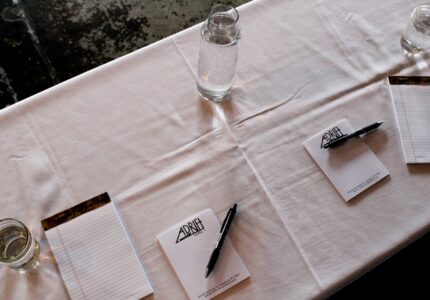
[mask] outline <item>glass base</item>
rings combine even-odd
[[[229,99],[230,98],[231,88],[221,91],[216,91],[208,90],[197,84],[197,88],[200,95],[205,99],[216,103],[224,101]]]
[[[409,41],[407,40],[403,37],[401,37],[400,42],[400,43],[406,54],[415,56],[420,55],[423,53],[423,49],[420,48],[416,46]]]
[[[38,268],[40,264],[39,258],[40,252],[40,247],[37,241],[35,241],[35,245],[33,254],[30,259],[23,264],[19,266],[12,267],[12,269],[14,269],[21,273],[35,272]]]

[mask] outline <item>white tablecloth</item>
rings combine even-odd
[[[238,216],[229,236],[252,274],[251,278],[219,297],[229,299],[302,299],[326,296],[429,230],[430,208],[428,204],[430,165],[406,166],[403,161],[400,139],[388,90],[384,78],[389,73],[419,71],[420,65],[404,56],[399,45],[399,37],[412,9],[419,1],[389,0],[336,1],[256,0],[239,8],[243,36],[232,101],[217,106],[199,99],[195,86],[195,78],[199,40],[199,26],[193,27],[79,76],[10,107],[0,111],[0,217],[15,217],[27,223],[41,243],[42,263],[38,274],[21,275],[6,268],[0,268],[0,299],[63,299],[68,295],[40,225],[40,220],[107,190],[117,204],[155,291],[152,299],[181,299],[187,297],[156,240],[157,234],[184,218],[205,208],[212,208],[221,220],[232,203],[239,203]],[[301,145],[305,139],[341,118],[347,118],[356,128],[383,119],[384,128],[365,138],[366,142],[389,170],[392,175],[346,204]]]

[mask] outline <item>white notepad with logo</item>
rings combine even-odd
[[[84,300],[89,299],[111,300],[122,299],[140,299],[153,293],[152,288],[116,210],[107,193],[105,193],[77,205],[42,221],[42,225],[68,291],[71,298]]]
[[[303,144],[306,149],[345,200],[348,201],[377,182],[390,174],[385,167],[368,146],[359,138],[354,139],[336,148],[330,149],[324,148],[325,144],[341,136],[354,132],[353,128],[347,120],[342,120],[329,127],[307,140]]]
[[[177,224],[166,231],[158,235],[158,240],[187,293],[190,299],[210,299],[249,277],[250,275],[245,265],[228,238],[225,241],[220,255],[213,271],[207,279],[205,276],[206,268],[213,249],[219,236],[221,226],[212,210],[207,209]]]

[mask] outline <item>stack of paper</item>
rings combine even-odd
[[[403,150],[406,163],[430,163],[430,77],[389,77],[392,98],[400,133]]]
[[[348,201],[377,182],[385,177],[389,174],[386,168],[365,143],[359,137],[337,148],[329,149],[324,148],[325,144],[344,135],[350,134],[355,131],[347,120],[340,121],[305,141],[304,145],[306,149],[345,200]]]
[[[103,194],[42,221],[43,227],[69,293],[72,299],[139,299],[152,293],[152,288],[122,224],[117,211],[107,194]]]
[[[177,224],[165,232],[158,235],[158,239],[169,260],[186,291],[190,299],[210,299],[235,285],[250,276],[250,274],[228,238],[225,241],[220,255],[213,271],[207,279],[205,276],[206,268],[213,249],[219,236],[221,227],[215,215],[212,210],[207,209]]]

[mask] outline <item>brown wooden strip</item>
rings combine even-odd
[[[430,77],[428,76],[390,76],[389,79],[389,83],[392,85],[430,85]]]
[[[45,231],[49,230],[59,225],[67,222],[81,215],[98,208],[103,206],[111,202],[111,200],[107,192],[90,199],[83,202],[63,211],[45,219],[41,221],[43,227]]]

